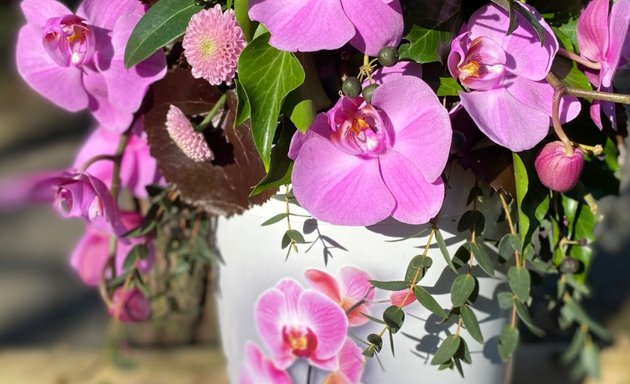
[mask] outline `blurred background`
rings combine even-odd
[[[127,329],[136,341],[114,354],[111,349],[111,323],[96,290],[83,285],[68,265],[69,254],[82,233],[82,223],[62,220],[47,206],[34,206],[0,214],[0,383],[210,383],[227,383],[210,303],[201,336],[192,343],[166,341],[139,328]],[[0,179],[44,169],[61,169],[70,165],[78,147],[93,126],[89,114],[71,114],[57,108],[35,93],[17,76],[14,63],[15,39],[23,18],[16,2],[0,2]],[[625,164],[622,185],[622,196],[600,202],[607,217],[599,229],[599,254],[589,280],[594,293],[586,305],[590,313],[605,324],[614,336],[614,342],[604,347],[601,382],[608,384],[630,383],[630,277],[630,186],[630,167]],[[551,336],[543,340],[527,335],[513,366],[514,375],[512,383],[571,383],[567,370],[557,359],[569,341],[566,334],[559,332],[545,307],[534,305],[533,311],[537,323],[549,330]],[[616,84],[630,92],[630,71],[621,71]],[[545,293],[544,287],[537,293],[542,297]],[[74,2],[66,1],[73,8]]]

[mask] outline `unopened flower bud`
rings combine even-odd
[[[578,148],[574,149],[573,156],[566,153],[564,144],[558,140],[545,145],[538,155],[535,161],[535,167],[539,178],[543,185],[554,191],[561,192],[569,192],[578,182],[584,166],[584,154],[582,150]]]
[[[149,320],[151,317],[151,305],[149,301],[139,289],[133,289],[125,290],[123,287],[114,292],[112,299],[112,304],[109,309],[109,312],[111,316],[125,322],[143,322]]]

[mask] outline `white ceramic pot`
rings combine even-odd
[[[321,234],[331,238],[348,250],[332,250],[332,256],[325,265],[322,244],[317,244],[307,253],[305,244],[299,247],[300,253],[291,255],[285,260],[286,250],[281,250],[281,239],[287,228],[286,221],[261,228],[261,223],[286,209],[285,203],[273,199],[262,206],[253,208],[241,216],[220,220],[217,233],[217,245],[226,263],[220,270],[217,298],[223,348],[227,359],[229,376],[232,383],[237,383],[240,366],[244,359],[244,347],[247,341],[254,341],[266,353],[254,325],[254,305],[260,293],[276,285],[279,280],[289,276],[304,284],[304,270],[317,267],[335,275],[341,267],[349,265],[365,270],[376,280],[401,280],[412,257],[420,253],[426,242],[428,232],[421,236],[398,242],[390,242],[419,232],[421,227],[386,221],[370,227],[346,227],[317,223]],[[455,371],[440,371],[429,363],[439,342],[455,330],[455,324],[450,327],[438,324],[438,318],[416,302],[406,308],[406,320],[400,332],[394,335],[396,354],[393,358],[386,338],[380,357],[384,371],[375,359],[369,359],[361,382],[368,384],[397,383],[438,383],[447,384],[462,383],[491,384],[503,382],[507,370],[497,353],[497,336],[506,320],[506,314],[499,309],[495,298],[497,286],[506,280],[498,272],[495,278],[488,277],[475,267],[480,289],[474,308],[486,341],[485,347],[478,343],[463,330],[461,334],[467,341],[473,361],[472,365],[464,365],[465,380]],[[452,256],[465,240],[455,229],[459,215],[465,211],[466,198],[472,184],[471,178],[459,171],[457,189],[448,192],[439,226]],[[455,275],[447,266],[437,246],[433,244],[428,252],[434,263],[420,284],[430,292],[444,308],[450,308],[450,287]],[[306,364],[295,364],[290,371],[296,383],[306,383]],[[351,329],[354,334],[364,339],[371,332],[380,330],[382,326],[371,323],[365,326]],[[373,305],[371,313],[379,318],[389,303]],[[500,209],[495,199],[487,199],[482,210]],[[292,217],[292,226],[302,229],[306,218]],[[388,298],[390,293],[377,289],[375,300]],[[306,213],[298,207],[291,205],[291,213]],[[317,376],[313,382],[319,382]]]

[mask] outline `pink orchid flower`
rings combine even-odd
[[[320,113],[306,134],[295,133],[288,155],[295,161],[292,177],[293,188],[297,201],[317,219],[339,225],[372,225],[391,216],[400,221],[411,224],[426,223],[439,212],[444,196],[444,186],[441,175],[448,159],[452,133],[448,114],[429,86],[420,79],[412,76],[400,75],[384,80],[374,93],[371,104],[366,104],[362,98],[342,97],[328,113]]]
[[[109,249],[111,233],[92,226],[88,225],[84,235],[75,246],[70,257],[70,264],[77,272],[82,281],[89,286],[96,286],[99,284],[103,271],[106,266],[109,256]],[[142,272],[148,272],[153,265],[155,258],[155,250],[152,236],[132,238],[117,241],[115,264],[117,274],[122,274],[124,262],[129,252],[135,245],[142,244],[146,244],[149,250],[148,256],[139,262],[137,267]],[[122,220],[125,226],[125,230],[130,230],[138,226],[144,218],[136,212],[122,212]]]
[[[457,79],[469,92],[459,92],[461,103],[482,132],[496,143],[516,152],[532,148],[541,141],[548,133],[551,122],[552,101],[554,90],[544,79],[550,70],[553,59],[558,49],[558,43],[551,29],[535,9],[525,4],[518,3],[514,5],[524,7],[536,17],[545,30],[544,45],[540,44],[537,33],[522,15],[518,14],[518,27],[511,35],[506,35],[509,25],[509,16],[505,10],[495,5],[484,6],[472,15],[463,33],[453,40],[448,58],[448,67],[452,76]],[[560,107],[560,115],[563,122],[572,120],[579,114],[580,105],[575,97],[564,97]]]
[[[628,35],[630,20],[630,0],[617,0],[610,6],[610,0],[592,0],[578,18],[576,30],[580,54],[585,58],[602,66],[597,75],[592,75],[587,71],[590,82],[599,90],[606,91],[611,91],[614,77],[621,60],[625,42]],[[616,129],[615,104],[610,102],[594,100],[591,105],[590,113],[593,120],[598,127],[602,130],[601,111],[611,122],[612,126]]]
[[[339,365],[339,369],[330,373],[323,379],[322,384],[356,384],[360,383],[363,371],[365,360],[362,354],[362,350],[358,347],[356,343],[349,338],[347,338],[338,356]]]
[[[360,51],[371,56],[376,56],[381,48],[388,46],[396,46],[400,43],[403,32],[403,19],[399,0],[306,0],[300,1],[268,0],[251,0],[249,15],[252,20],[261,22],[271,32],[270,45],[282,50],[308,52],[313,51],[337,49],[349,42]]]
[[[112,297],[112,303],[108,310],[109,314],[114,318],[124,322],[143,322],[148,321],[151,317],[151,304],[147,297],[138,288],[129,289],[119,288],[114,293]]]
[[[130,126],[134,113],[138,110],[150,84],[162,78],[167,73],[164,53],[157,53],[128,71],[124,65],[124,53],[128,39],[133,29],[147,9],[139,0],[83,0],[75,15],[64,5],[54,0],[23,0],[20,5],[28,23],[19,32],[16,56],[18,72],[32,88],[57,105],[69,111],[74,112],[88,108],[105,128],[121,133]]]
[[[334,370],[338,368],[337,356],[346,338],[348,323],[347,317],[341,308],[333,301],[324,295],[314,290],[305,290],[294,280],[288,278],[281,281],[274,287],[261,294],[255,306],[255,319],[258,332],[266,347],[271,353],[276,366],[280,369],[286,369],[298,358],[306,358],[311,365],[326,370]]]
[[[271,360],[265,358],[260,350],[255,344],[248,342],[245,347],[245,353],[246,359],[240,371],[239,384],[292,384],[293,382],[291,378],[286,371],[278,369]]]
[[[408,289],[404,289],[406,290],[397,291],[390,293],[390,301],[391,305],[393,305],[401,307],[405,307],[415,302],[416,298],[412,290]]]
[[[366,272],[350,266],[345,266],[339,272],[339,281],[325,271],[314,269],[309,269],[305,271],[305,277],[309,286],[314,289],[324,294],[337,303],[347,314],[350,327],[359,326],[368,322],[368,319],[361,314],[364,313],[369,314],[369,303],[374,297],[374,291],[369,281],[371,276]],[[354,308],[348,314],[347,310]]]
[[[157,166],[157,161],[151,156],[146,134],[142,130],[142,123],[140,120],[134,128],[121,160],[120,177],[121,186],[129,189],[137,198],[147,198],[146,186],[153,184],[161,184],[163,180]],[[78,152],[73,165],[72,169],[81,169],[85,163],[95,156],[100,155],[115,155],[121,135],[98,127],[89,137]],[[107,185],[111,185],[113,170],[113,161],[103,160],[92,164],[86,171],[103,181]]]

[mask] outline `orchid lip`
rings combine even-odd
[[[459,72],[458,77],[461,83],[469,89],[480,90],[486,90],[493,89],[501,83],[505,75],[506,69],[506,54],[502,47],[497,43],[490,39],[485,37],[479,37],[469,42],[467,51],[457,66]]]
[[[95,43],[94,33],[83,18],[73,15],[67,15],[60,17],[52,18],[48,20],[44,28],[42,42],[45,49],[53,61],[60,65],[66,67],[71,66],[81,66],[89,62],[93,56]]]

